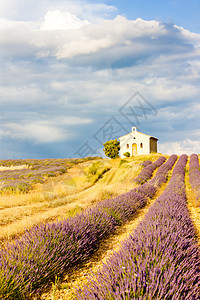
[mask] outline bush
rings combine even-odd
[[[129,153],[128,151],[123,154],[125,157],[130,157],[130,151]]]
[[[98,170],[101,166],[102,165],[101,162],[95,162],[91,164],[86,170],[86,171],[88,174],[88,176],[92,176],[97,175],[95,174],[99,171]]]
[[[108,166],[104,165],[103,165],[101,161],[98,161],[93,163],[87,168],[85,168],[85,174],[89,181],[92,181],[93,184],[97,182],[103,175],[105,173],[111,169]]]

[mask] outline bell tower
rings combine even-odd
[[[133,127],[132,128],[132,132],[134,132],[134,134],[137,130],[135,126]]]

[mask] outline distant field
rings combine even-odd
[[[7,193],[20,192],[25,193],[33,188],[34,184],[39,183],[44,183],[48,177],[55,177],[64,173],[73,166],[82,162],[91,160],[90,156],[89,158],[79,159],[44,159],[38,160],[34,159],[20,160],[0,160],[0,193]]]
[[[76,216],[90,208],[94,209],[106,199],[117,199],[116,197],[141,186],[134,180],[145,167],[141,165],[148,160],[155,162],[162,154],[152,154],[148,156],[140,156],[123,159],[116,159],[112,160],[108,159],[94,158],[71,160],[66,159],[60,160],[20,160],[0,161],[0,185],[1,189],[0,204],[0,241],[3,248],[10,241],[12,242],[17,237],[23,236],[26,229],[30,229],[36,225],[41,224],[49,224]],[[121,243],[143,219],[149,209],[160,195],[164,192],[172,175],[174,166],[168,173],[168,181],[164,183],[156,190],[155,195],[149,196],[145,205],[143,204],[139,210],[124,223],[117,227],[118,229],[112,235],[108,235],[105,241],[102,241],[97,250],[89,261],[74,268],[69,268],[68,272],[60,279],[60,274],[54,274],[53,284],[48,287],[48,293],[45,289],[42,294],[34,293],[30,299],[85,299],[85,298],[75,298],[73,288],[87,283],[86,275],[92,271],[96,272],[114,251],[118,251]],[[187,200],[187,206],[189,210],[191,219],[196,229],[196,233],[200,242],[200,202],[197,191],[191,188],[189,180],[189,159],[184,169]],[[144,175],[142,183],[156,177],[158,167],[149,172],[150,166]],[[1,289],[0,292],[1,299],[12,299],[1,296]],[[25,299],[29,299],[28,294]],[[170,156],[165,155],[166,159]],[[154,184],[158,184],[156,180]],[[18,296],[18,299],[23,299]]]

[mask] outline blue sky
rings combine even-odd
[[[200,2],[196,0],[150,1],[110,1],[22,0],[0,0],[0,90],[1,96],[0,159],[23,158],[73,157],[89,155],[102,155],[103,142],[130,132],[132,126],[136,126],[140,131],[159,138],[159,152],[168,154],[175,153],[200,153],[200,123],[199,119],[200,101]]]
[[[111,4],[115,6],[119,9],[120,13],[126,15],[129,19],[142,18],[146,20],[159,20],[163,22],[171,22],[195,32],[200,32],[200,23],[199,19],[200,13],[199,14],[200,8],[200,2],[197,0],[192,1],[188,0],[171,0],[167,1],[163,0],[159,1],[156,0],[150,1],[143,0],[139,1],[132,1],[127,0],[123,1],[108,1],[107,3]]]

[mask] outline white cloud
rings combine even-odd
[[[102,49],[107,49],[116,46],[124,47],[126,52],[126,47],[130,47],[132,45],[131,51],[138,53],[149,51],[149,47],[144,40],[139,41],[138,38],[147,38],[151,40],[156,39],[161,36],[171,33],[166,30],[164,25],[156,21],[147,21],[140,19],[130,21],[122,16],[118,16],[113,20],[104,20],[99,24],[91,24],[86,20],[82,20],[76,16],[66,11],[64,13],[58,10],[54,11],[50,11],[46,14],[44,23],[41,26],[39,31],[39,23],[16,21],[10,21],[3,19],[0,20],[0,44],[5,48],[4,53],[8,52],[15,56],[20,55],[28,55],[31,51],[34,56],[37,48],[37,52],[41,54],[43,50],[50,55],[56,55],[57,58],[70,58],[79,55],[83,55],[97,52]],[[19,48],[19,52],[15,50]]]
[[[22,140],[29,140],[35,143],[39,143],[42,144],[56,142],[66,140],[70,138],[72,134],[64,132],[61,128],[54,126],[49,122],[45,122],[39,121],[38,122],[30,123],[19,124],[13,123],[7,123],[5,126],[4,131],[0,132],[4,138],[5,136],[10,138]]]
[[[30,55],[34,55],[36,48],[35,46],[31,44],[31,40],[33,35],[33,33],[36,27],[36,24],[31,22],[12,21],[3,19],[0,19],[0,54],[9,57],[9,58],[14,57],[26,56]]]
[[[17,11],[15,10],[17,7],[17,3],[18,1],[18,5],[22,4],[22,1],[20,0],[9,0],[5,1],[1,0],[0,3],[0,16],[3,17],[7,17],[11,14],[12,16],[16,15],[13,13]]]
[[[41,90],[39,86],[25,86],[25,83],[24,86],[20,86],[18,87],[14,86],[10,86],[0,87],[1,95],[1,102],[5,104],[10,104],[17,105],[24,104],[24,105],[28,103],[31,104],[41,103],[41,99],[46,100],[46,96],[44,92],[44,91]]]
[[[148,21],[139,18],[135,20],[128,20],[124,17],[119,15],[112,20],[102,20],[97,24],[93,24],[86,19],[81,19],[67,10],[64,11],[58,10],[50,10],[45,14],[43,24],[38,21],[33,22],[17,21],[11,21],[4,19],[0,19],[0,39],[1,53],[6,56],[11,56],[15,57],[22,56],[30,56],[38,58],[51,56],[55,56],[58,59],[70,59],[78,56],[78,62],[80,62],[80,57],[87,64],[100,58],[101,60],[111,64],[125,56],[131,59],[135,58],[136,61],[144,57],[153,57],[158,59],[163,55],[166,61],[166,53],[169,60],[172,59],[173,55],[179,55],[179,59],[184,56],[193,58],[194,50],[198,56],[198,50],[196,45],[200,35],[194,35],[188,42],[188,35],[183,34],[183,29],[174,26],[170,26],[154,20]],[[94,54],[95,56],[88,58],[88,54]],[[173,41],[176,36],[176,43]]]
[[[195,33],[191,32],[188,30],[180,26],[174,25],[174,28],[178,29],[183,36],[183,37],[189,39],[187,40],[191,40],[195,42],[195,46],[200,46],[200,34]]]
[[[60,117],[54,121],[60,122],[62,125],[77,126],[75,125],[79,126],[78,125],[90,124],[94,122],[94,120],[90,118],[72,117],[74,116],[69,117],[68,116],[64,117]]]
[[[148,37],[151,39],[156,39],[157,36],[166,34],[166,31],[163,25],[156,21],[147,21],[140,19],[133,21],[128,21],[125,17],[121,16],[117,16],[114,20],[105,20],[99,24],[88,26],[84,29],[80,31],[77,31],[75,35],[68,40],[66,35],[63,41],[63,45],[59,47],[58,51],[56,53],[57,58],[61,59],[66,58],[70,58],[79,55],[84,54],[88,54],[97,52],[102,49],[107,49],[116,46],[122,46],[125,48],[128,46],[134,45],[133,49],[130,49],[134,52],[139,53],[149,50],[147,45],[143,44],[143,42],[135,41],[133,43],[133,39],[137,39],[141,37]]]
[[[200,141],[198,140],[192,140],[188,138],[188,139],[182,141],[170,142],[165,143],[161,144],[158,145],[158,152],[169,155],[173,154],[182,155],[180,154],[185,154],[190,155],[194,153],[200,154]]]
[[[70,13],[76,16],[81,19],[86,19],[93,23],[98,22],[104,18],[107,18],[116,13],[117,9],[116,7],[102,3],[89,3],[84,0],[44,0],[46,1],[34,0],[0,0],[0,18],[5,18],[15,20],[31,20],[35,21],[42,20],[43,16],[49,11],[53,11],[58,10],[62,12],[68,11]]]
[[[94,122],[94,120],[87,118],[60,115],[58,118],[58,116],[54,117],[52,121],[48,120],[43,121],[39,120],[31,121],[26,120],[22,121],[18,121],[21,123],[9,122],[2,124],[2,129],[0,132],[0,137],[7,137],[22,140],[30,140],[33,142],[42,144],[56,142],[65,141],[71,139],[73,136],[71,128],[75,126],[90,124]],[[25,113],[24,118],[28,117]],[[33,119],[34,114],[32,114]]]
[[[48,11],[45,16],[44,19],[44,21],[40,28],[42,30],[62,30],[75,29],[80,28],[89,24],[91,24],[86,20],[82,20],[80,19],[76,16],[67,11],[63,12],[59,11],[60,10],[57,10],[53,11]]]

